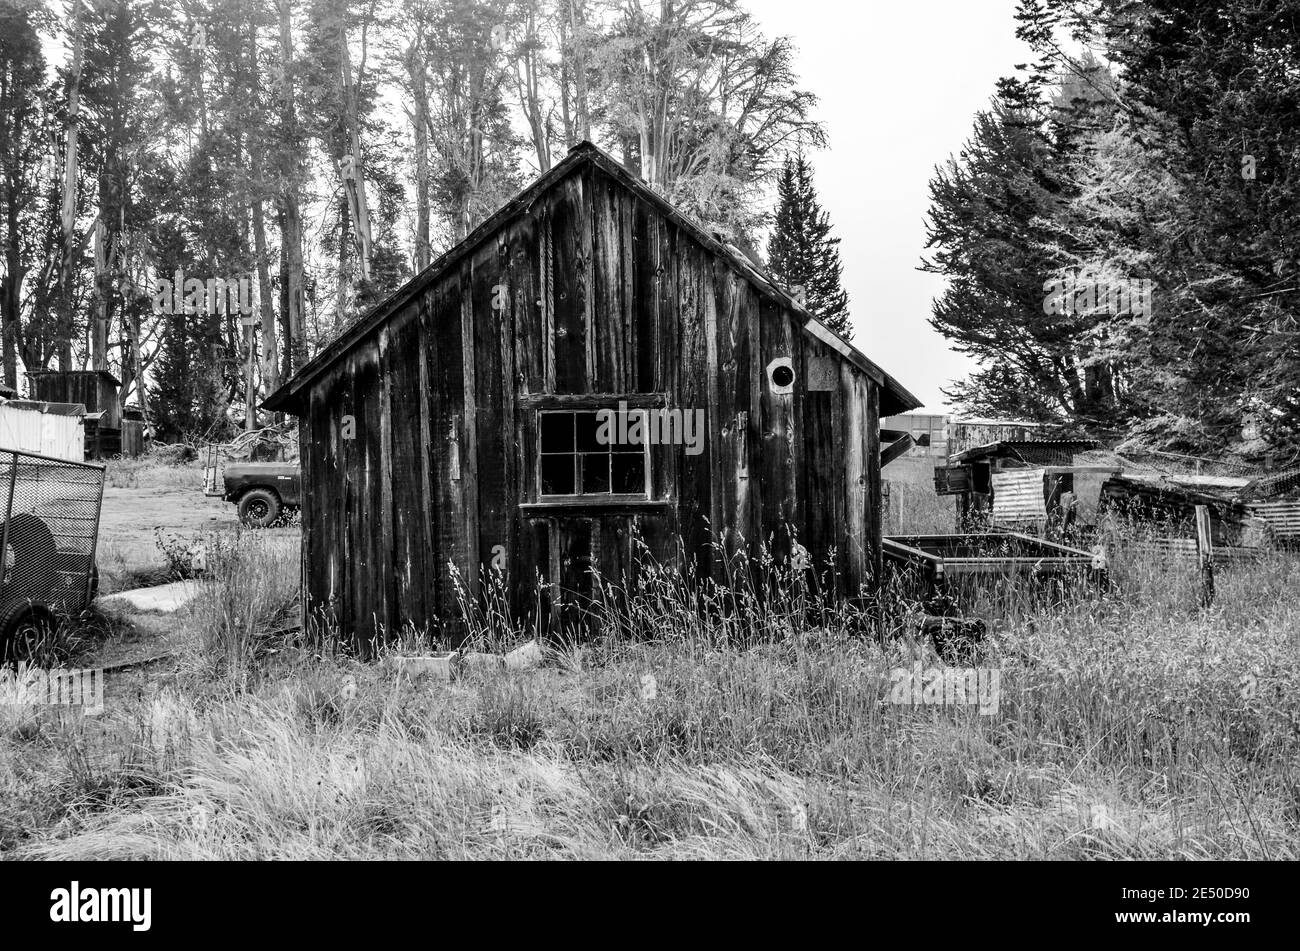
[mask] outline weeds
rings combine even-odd
[[[118,458],[107,461],[105,468],[106,486],[113,488],[123,489],[154,488],[202,491],[202,468],[192,460],[180,459],[172,454],[164,452],[151,452],[136,458]]]
[[[748,565],[730,558],[728,587],[654,569],[635,579],[593,579],[593,628],[556,651],[562,662],[537,672],[488,671],[450,683],[405,683],[381,665],[312,654],[291,640],[262,637],[293,617],[299,569],[294,552],[245,536],[191,611],[196,648],[184,694],[117,709],[119,738],[97,757],[75,729],[22,714],[4,720],[0,741],[0,846],[32,857],[207,858],[630,858],[1298,858],[1300,819],[1295,763],[1300,760],[1300,563],[1282,553],[1220,575],[1216,606],[1200,610],[1181,580],[1148,560],[1116,564],[1113,588],[1007,583],[960,591],[964,613],[988,619],[992,630],[978,662],[1001,671],[1001,704],[993,717],[965,707],[913,707],[888,704],[890,670],[939,660],[915,634],[915,606],[835,601],[811,571],[765,553]],[[478,647],[504,649],[535,632],[489,594],[464,612]],[[885,637],[861,636],[880,620]]]
[[[162,555],[166,565],[166,575],[169,580],[181,580],[197,578],[208,573],[220,574],[241,557],[241,533],[207,532],[198,537],[186,537],[155,526],[155,545]]]
[[[209,562],[207,580],[188,608],[196,634],[194,658],[203,670],[243,686],[262,658],[281,647],[285,629],[296,625],[300,572],[295,546],[285,544],[285,540],[245,532]]]

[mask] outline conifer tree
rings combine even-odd
[[[825,324],[846,338],[851,337],[847,295],[841,285],[842,267],[838,247],[840,239],[832,236],[829,216],[820,206],[812,178],[812,169],[803,154],[787,157],[778,185],[779,201],[774,230],[769,240],[768,262],[771,275],[788,290],[803,287],[806,307]]]

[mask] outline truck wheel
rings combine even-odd
[[[57,632],[58,622],[54,615],[46,608],[22,600],[7,607],[0,619],[0,666],[35,656],[43,646],[47,645]]]
[[[273,524],[280,516],[282,506],[279,498],[273,491],[263,488],[257,488],[249,491],[240,498],[238,509],[240,521],[245,525],[252,528],[266,528]]]

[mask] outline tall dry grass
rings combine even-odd
[[[194,611],[195,656],[172,688],[111,708],[114,741],[93,746],[83,724],[26,716],[0,721],[0,846],[25,857],[202,858],[1298,858],[1300,825],[1300,564],[1285,554],[1220,576],[1215,607],[1196,608],[1190,582],[1141,562],[1116,568],[1114,587],[995,585],[969,592],[968,610],[993,622],[979,665],[1001,670],[1000,709],[991,717],[967,708],[888,704],[890,670],[938,661],[900,609],[891,637],[865,636],[858,623],[870,608],[827,604],[795,573],[773,561],[728,591],[673,573],[651,574],[638,586],[604,578],[594,637],[565,646],[543,670],[474,672],[452,683],[401,681],[380,666],[318,654],[282,641],[265,651],[245,635],[274,623],[296,583],[297,558],[276,548],[251,548]],[[480,643],[504,648],[530,631],[490,605],[476,605]]]
[[[922,482],[903,480],[890,481],[890,495],[888,507],[884,514],[884,534],[940,534],[953,531],[956,520],[957,505],[956,496],[940,496],[935,493],[932,479]]]
[[[147,453],[135,458],[122,457],[109,460],[105,463],[105,483],[107,487],[123,489],[177,489],[202,493],[203,473],[201,462],[194,460],[175,462],[162,460],[155,454]]]
[[[283,630],[297,625],[301,575],[298,540],[278,535],[237,530],[222,544],[205,546],[205,564],[198,594],[187,607],[189,625],[195,634],[189,658],[203,675],[224,679],[242,689],[267,651],[276,649],[283,639]]]

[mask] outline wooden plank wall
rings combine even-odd
[[[34,394],[33,398],[48,402],[80,403],[84,405],[88,414],[99,412],[105,413],[100,425],[107,429],[119,429],[122,420],[121,407],[118,398],[118,388],[108,374],[95,371],[41,371],[27,374]]]
[[[868,429],[872,424],[868,394],[872,384],[846,363],[841,363],[840,394],[841,418],[837,422],[837,448],[832,458],[842,460],[842,475],[836,488],[843,499],[844,517],[842,535],[846,553],[845,572],[845,588],[848,595],[856,595],[871,576],[874,546],[869,533],[871,514],[871,496]]]
[[[673,561],[679,535],[700,574],[719,572],[713,541],[725,537],[727,552],[757,554],[760,543],[785,559],[798,539],[821,570],[834,550],[836,589],[853,594],[879,572],[879,390],[863,373],[802,331],[802,318],[761,296],[749,281],[653,207],[590,165],[560,181],[317,379],[303,426],[305,574],[309,616],[343,631],[357,648],[405,629],[442,630],[458,616],[454,573],[473,595],[503,550],[507,583],[517,611],[526,616],[541,599],[541,620],[579,627],[582,601],[593,596],[591,568],[613,581],[636,573],[635,537],[660,561]],[[686,411],[705,410],[705,451],[691,456],[680,446],[652,450],[652,504],[608,510],[593,504],[556,509],[537,506],[537,400],[574,408],[616,408],[618,396],[636,394]],[[773,393],[766,368],[778,357],[790,358],[797,380],[792,394]],[[343,417],[355,418],[355,440],[342,438]]]
[[[398,630],[427,631],[437,610],[436,562],[427,556],[435,550],[429,504],[430,496],[427,467],[419,463],[431,438],[427,403],[418,397],[424,390],[427,371],[421,345],[419,308],[415,307],[399,315],[384,329],[381,341],[386,429],[380,433],[384,441],[384,476],[389,489],[385,504],[389,522],[381,527],[392,540],[393,614],[389,621]]]
[[[142,420],[121,419],[121,455],[132,458],[137,457],[143,453],[145,446],[144,434],[145,424]]]

